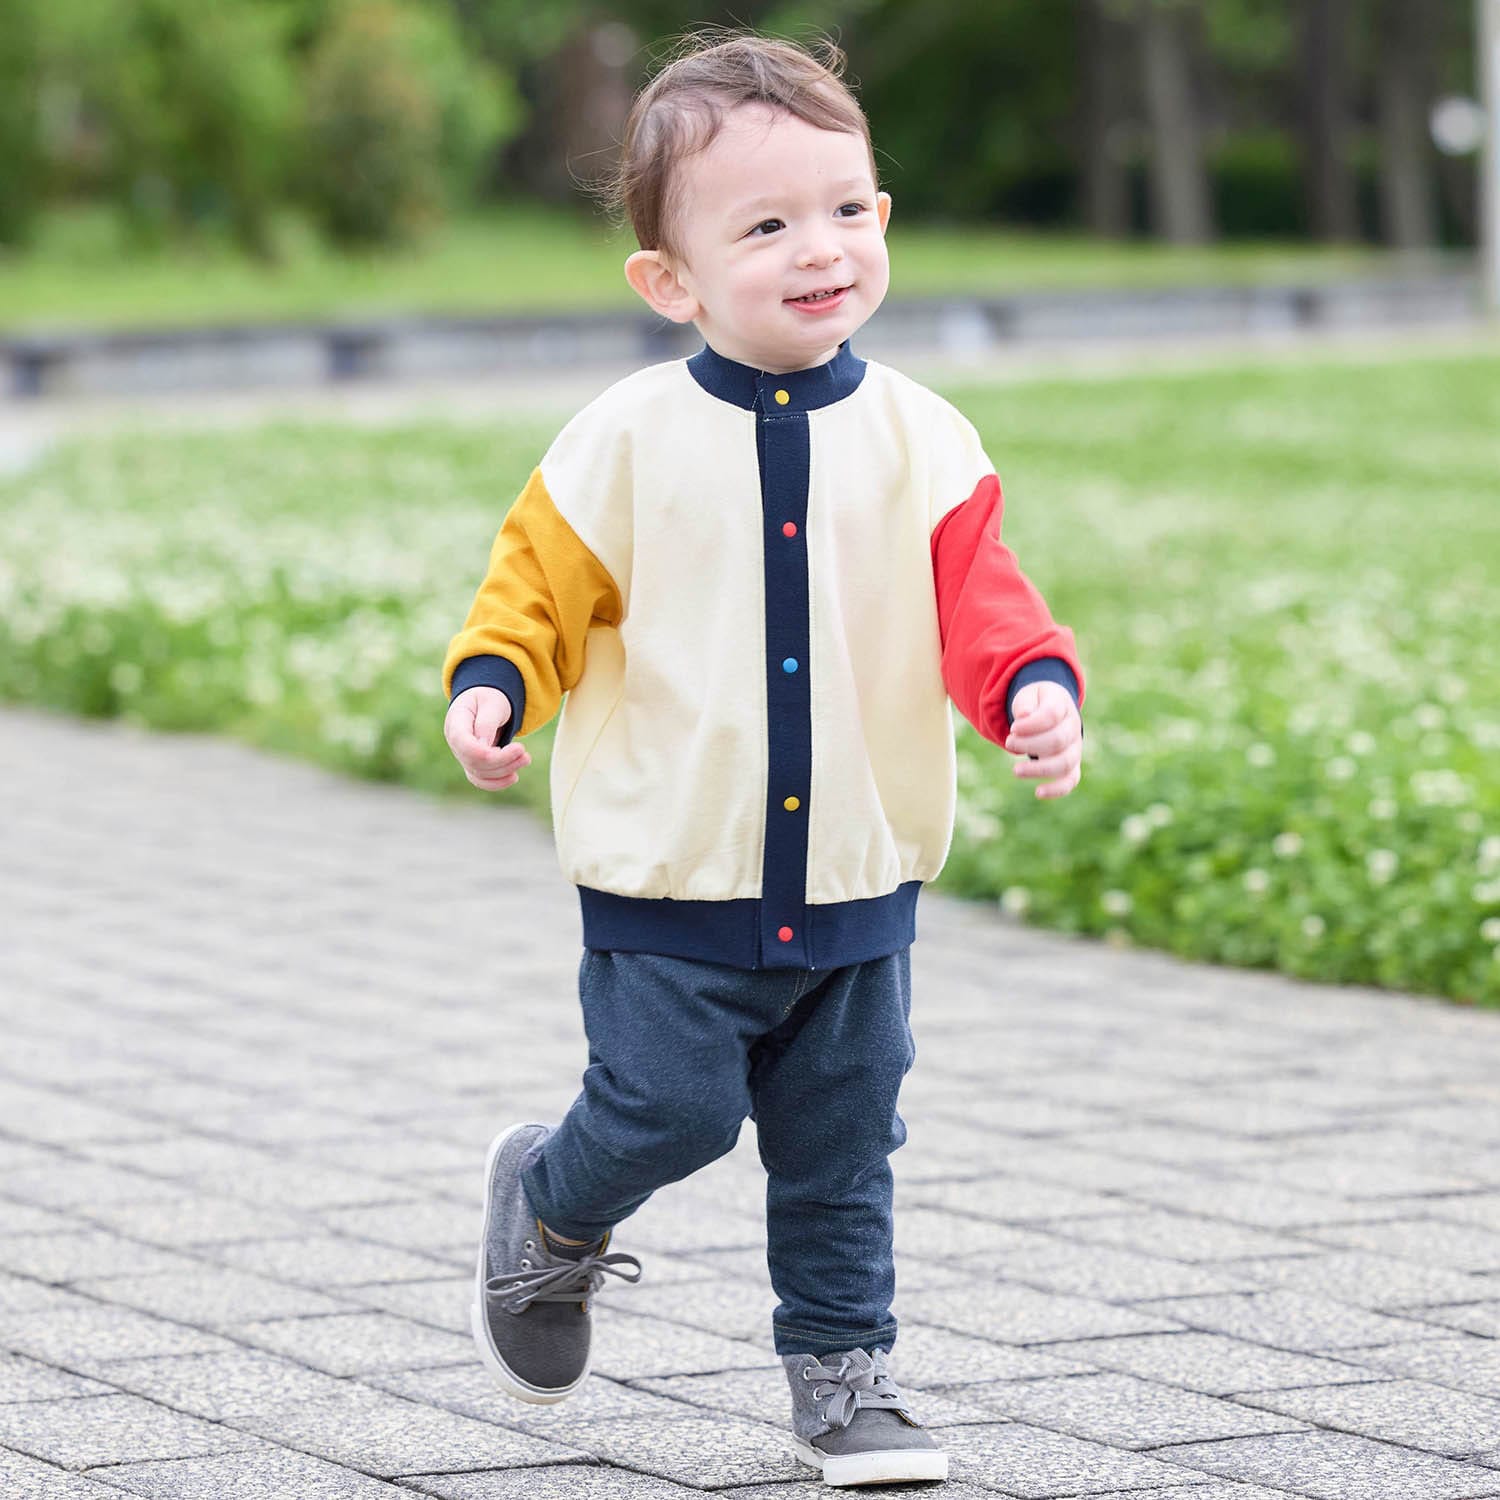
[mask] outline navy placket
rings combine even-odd
[[[859,387],[866,367],[845,341],[831,360],[807,369],[779,374],[767,373],[728,358],[707,346],[687,362],[694,379],[708,392],[754,413],[761,496],[766,655],[768,768],[762,884],[754,965],[758,967],[815,968],[820,938],[813,930],[813,910],[806,900],[812,750],[809,568],[805,534],[808,510],[811,445],[809,412],[846,398]],[[821,934],[823,946],[849,940],[841,928]]]

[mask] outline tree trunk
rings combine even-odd
[[[1315,237],[1325,240],[1351,240],[1359,238],[1356,186],[1348,149],[1349,35],[1349,0],[1299,0],[1303,16],[1302,45],[1304,100],[1304,172],[1309,223]]]
[[[1126,106],[1118,62],[1129,33],[1121,26],[1108,0],[1082,0],[1080,10],[1081,80],[1083,95],[1083,212],[1086,226],[1097,235],[1122,238],[1131,228],[1128,180],[1118,144],[1120,131],[1127,128]]]
[[[1401,248],[1433,247],[1437,240],[1433,152],[1428,137],[1427,115],[1430,92],[1430,41],[1426,0],[1384,0],[1381,14],[1379,70],[1382,222],[1386,242]]]
[[[1154,222],[1157,232],[1174,244],[1204,243],[1214,237],[1208,180],[1204,163],[1202,133],[1183,18],[1188,6],[1180,0],[1142,0],[1137,11],[1145,99],[1151,137],[1149,180]]]

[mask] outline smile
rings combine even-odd
[[[846,287],[832,288],[798,297],[785,299],[786,304],[806,310],[830,310],[840,304],[850,288]]]

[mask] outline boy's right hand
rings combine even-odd
[[[531,764],[531,756],[517,740],[502,748],[495,744],[499,732],[511,718],[510,699],[496,687],[477,686],[460,693],[450,704],[444,723],[445,739],[472,784],[484,790],[503,790],[515,784],[522,769]]]

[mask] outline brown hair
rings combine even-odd
[[[680,260],[681,246],[672,233],[681,198],[679,162],[707,147],[720,132],[726,111],[741,104],[760,103],[788,112],[819,128],[860,134],[869,149],[872,177],[879,183],[867,119],[842,77],[846,57],[837,45],[825,37],[815,42],[816,54],[797,43],[741,32],[709,28],[685,34],[674,46],[675,55],[637,95],[625,123],[623,143],[617,167],[603,185],[607,202],[619,221],[629,218],[641,249],[661,250]]]

